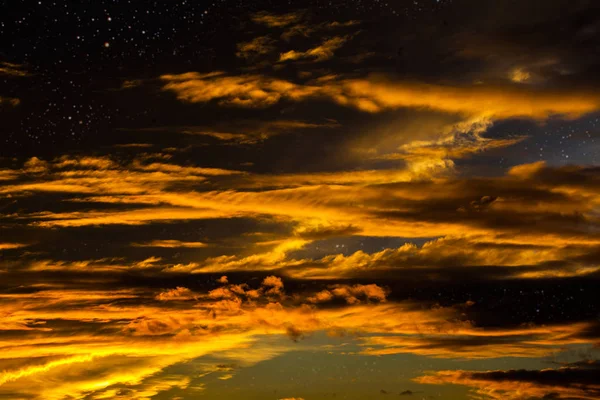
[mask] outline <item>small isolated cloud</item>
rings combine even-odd
[[[510,75],[510,79],[514,82],[519,83],[523,83],[529,81],[531,77],[531,75],[529,72],[522,68],[516,68],[511,71]]]
[[[299,22],[303,16],[303,12],[295,12],[284,14],[274,14],[264,11],[263,12],[259,12],[252,15],[251,18],[253,22],[264,25],[270,28],[281,28]]]
[[[20,99],[17,98],[7,97],[0,96],[0,105],[6,105],[15,107],[19,105],[20,103]]]
[[[122,85],[121,88],[124,89],[129,89],[137,87],[142,85],[144,81],[140,80],[125,80]]]
[[[326,40],[320,45],[305,51],[298,51],[292,50],[280,54],[279,62],[302,59],[313,59],[315,62],[328,60],[334,56],[334,52],[343,46],[348,40],[348,36],[338,36]]]
[[[5,250],[17,249],[20,248],[28,246],[27,244],[17,243],[4,243],[0,242],[0,251]]]

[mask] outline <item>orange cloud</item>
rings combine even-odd
[[[178,75],[164,75],[160,78],[166,82],[162,89],[175,92],[180,101],[205,103],[216,99],[220,105],[246,107],[266,107],[274,105],[283,99],[290,101],[301,101],[311,98],[327,98],[341,105],[372,113],[401,108],[426,109],[470,117],[497,119],[518,118],[527,118],[542,120],[554,115],[573,118],[598,110],[600,106],[600,97],[592,93],[578,92],[561,92],[510,87],[472,86],[446,86],[408,82],[394,82],[382,77],[372,77],[364,79],[345,79],[334,76],[326,76],[305,85],[298,84],[280,79],[256,75],[240,75],[234,76],[219,72],[204,74],[192,72]]]
[[[269,54],[275,51],[276,47],[273,45],[274,41],[267,36],[260,36],[262,37],[257,37],[252,40],[248,42],[237,43],[237,51],[236,55],[240,58],[251,59],[260,56]]]
[[[349,38],[344,36],[345,37],[338,36],[326,40],[319,46],[303,51],[299,51],[291,50],[280,54],[279,61],[281,62],[302,59],[312,59],[316,62],[327,60],[334,56],[334,52],[343,46],[347,42]]]
[[[110,397],[115,391],[127,389],[140,396],[152,396],[170,387],[187,387],[188,381],[170,377],[165,372],[166,368],[204,355],[229,353],[229,358],[246,364],[268,359],[286,351],[295,350],[294,343],[253,355],[251,348],[262,335],[287,335],[295,341],[318,330],[334,333],[360,334],[357,338],[363,345],[363,355],[407,352],[436,357],[480,358],[499,355],[536,356],[548,354],[568,344],[591,343],[584,335],[591,327],[585,323],[550,326],[532,326],[500,330],[477,328],[460,316],[460,310],[454,307],[417,307],[411,302],[384,302],[388,292],[376,285],[332,285],[326,290],[333,296],[346,299],[346,304],[322,307],[313,299],[323,299],[322,291],[290,293],[281,277],[271,274],[255,287],[245,284],[231,284],[220,278],[222,286],[205,293],[179,286],[156,294],[142,291],[95,291],[37,288],[35,293],[9,294],[0,296],[0,311],[3,323],[0,329],[19,330],[20,336],[0,336],[0,350],[13,361],[0,375],[0,394],[11,393],[35,398],[60,399],[66,394],[77,399]],[[224,379],[235,373],[232,369],[220,370]],[[0,357],[0,365],[7,362],[5,357]],[[50,385],[57,378],[58,384]]]
[[[20,248],[28,246],[27,244],[17,243],[4,243],[0,242],[0,251],[5,250],[17,249]]]
[[[283,14],[274,14],[266,12],[259,12],[252,15],[251,18],[255,23],[263,24],[271,28],[278,28],[283,27],[299,22],[303,16],[303,12],[298,12]]]
[[[176,240],[154,240],[154,241],[143,243],[133,243],[132,245],[135,247],[150,247],[171,248],[203,248],[207,246],[205,243],[199,242],[184,242]]]
[[[19,105],[21,101],[17,98],[7,97],[0,96],[0,105],[9,105],[15,107]]]
[[[157,300],[165,301],[178,300],[190,300],[197,299],[198,295],[192,292],[191,290],[184,287],[177,287],[177,288],[169,290],[159,293],[156,297]]]
[[[6,75],[14,77],[23,77],[31,75],[24,67],[23,65],[14,63],[4,62],[0,62],[0,75]]]
[[[456,384],[472,387],[476,395],[491,399],[499,399],[518,400],[530,398],[575,399],[590,400],[597,399],[600,394],[600,385],[597,380],[600,375],[597,365],[590,364],[590,367],[566,367],[558,369],[545,369],[536,371],[522,370],[494,371],[441,371],[415,379],[418,383],[429,384]]]

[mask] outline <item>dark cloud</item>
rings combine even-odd
[[[486,384],[499,393],[491,397],[493,398],[504,393],[509,398],[517,398],[517,396],[527,396],[531,398],[582,399],[593,399],[600,395],[600,389],[598,385],[600,370],[597,361],[593,360],[589,362],[581,362],[558,369],[490,371],[483,372],[469,371],[458,371],[447,373],[442,372],[438,373],[438,377],[451,383],[462,384],[470,386],[479,387],[480,393],[487,391]],[[435,383],[435,377],[423,377],[418,380],[424,383]],[[517,389],[522,394],[516,394]]]

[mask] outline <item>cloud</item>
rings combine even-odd
[[[513,82],[521,83],[529,81],[531,77],[531,74],[525,70],[521,68],[516,68],[511,71],[510,78]]]
[[[261,56],[267,55],[275,51],[274,40],[273,40],[267,36],[262,36],[252,39],[251,41],[238,43],[237,48],[236,56],[240,58],[248,59],[252,59]]]
[[[303,12],[295,12],[284,14],[274,14],[264,11],[263,12],[259,12],[252,15],[251,18],[255,23],[262,24],[270,28],[279,28],[283,27],[299,22],[303,16]]]
[[[288,267],[292,264],[276,265],[285,259],[285,253],[321,238],[350,235],[412,237],[462,237],[465,252],[457,252],[442,242],[417,251],[423,255],[430,254],[428,248],[446,252],[448,259],[475,257],[465,265],[492,265],[511,266],[523,263],[543,264],[569,257],[574,263],[563,265],[563,273],[572,274],[590,273],[594,265],[577,265],[576,257],[590,251],[585,247],[599,242],[595,209],[599,196],[597,172],[593,167],[574,167],[554,168],[539,164],[514,166],[506,176],[483,178],[446,177],[419,170],[379,170],[270,175],[244,173],[239,171],[183,165],[135,161],[123,163],[104,158],[71,159],[63,157],[51,162],[32,158],[20,169],[9,171],[14,178],[0,189],[3,194],[27,198],[41,192],[65,196],[58,204],[49,201],[42,210],[4,216],[7,220],[22,221],[40,227],[107,225],[132,225],[200,219],[243,217],[250,218],[263,215],[298,225],[275,252],[263,252],[244,260],[229,256],[198,262],[204,268],[225,271],[253,266],[260,269]],[[546,241],[547,249],[503,252],[505,244],[538,245],[541,237]],[[347,261],[340,259],[331,260],[331,271],[342,271]],[[498,242],[488,247],[487,259],[478,254],[479,243]],[[417,260],[416,249],[406,248],[399,254]],[[319,262],[306,270],[320,275]],[[434,265],[441,259],[424,258]],[[162,247],[176,243],[163,241]],[[352,259],[358,261],[363,255],[358,254]],[[543,273],[534,269],[524,272]],[[554,266],[545,271],[559,270]],[[91,204],[83,210],[81,204]]]
[[[309,279],[376,275],[393,277],[394,270],[403,276],[410,271],[415,280],[422,279],[452,279],[455,274],[466,276],[471,268],[475,274],[479,267],[486,267],[487,279],[500,279],[509,276],[536,278],[553,275],[557,272],[563,276],[574,276],[591,274],[599,269],[593,263],[586,268],[578,262],[578,258],[591,253],[593,245],[574,246],[569,248],[558,246],[541,247],[537,246],[515,246],[508,244],[486,242],[476,237],[446,237],[426,242],[421,248],[410,242],[396,249],[386,249],[369,255],[360,250],[348,256],[340,254],[327,256],[318,260],[289,260],[286,265],[280,265],[291,276]],[[404,276],[404,280],[411,280],[411,276]]]
[[[357,20],[350,20],[342,22],[337,21],[318,23],[309,23],[303,22],[297,23],[287,28],[281,35],[281,39],[289,43],[296,36],[308,37],[316,33],[320,33],[335,30],[343,30],[344,28],[353,27],[359,25],[361,22]]]
[[[152,240],[154,241],[143,243],[133,243],[132,245],[135,247],[149,247],[170,248],[203,248],[208,246],[204,243],[200,242],[184,242],[176,240]]]
[[[228,142],[236,144],[256,144],[269,138],[278,135],[307,129],[332,129],[342,126],[333,120],[327,120],[323,122],[309,122],[301,120],[296,120],[274,119],[276,120],[258,121],[247,121],[239,120],[216,123],[210,126],[180,126],[136,129],[135,132],[152,132],[177,133],[194,136],[205,136],[214,138],[224,142]]]
[[[584,335],[585,330],[590,328],[590,323],[582,323],[575,325],[525,326],[506,328],[479,328],[469,323],[457,325],[448,328],[441,332],[431,332],[420,338],[405,334],[395,335],[373,335],[364,338],[364,353],[372,355],[413,354],[418,354],[436,358],[461,359],[485,359],[505,357],[509,355],[513,357],[540,357],[559,351],[566,346],[585,342]]]
[[[263,280],[262,285],[268,288],[269,288],[266,293],[268,294],[275,295],[281,295],[283,291],[284,286],[282,281],[281,278],[274,276],[268,276]]]
[[[388,28],[383,18],[363,26],[392,34],[356,37],[355,54],[348,45],[357,21],[337,22],[309,22],[310,12],[252,14],[250,27],[259,37],[233,33],[242,40],[230,45],[238,58],[227,71],[174,73],[151,79],[123,81],[118,102],[159,90],[164,107],[140,105],[142,119],[122,121],[133,128],[88,137],[99,146],[82,146],[75,155],[62,156],[51,149],[28,158],[0,158],[0,230],[8,232],[0,244],[0,397],[57,400],[140,399],[213,396],[206,387],[224,397],[255,373],[238,371],[262,361],[298,364],[296,354],[305,350],[336,360],[354,360],[368,374],[387,368],[382,356],[396,354],[432,369],[417,382],[445,386],[425,391],[444,397],[458,394],[497,399],[547,398],[582,399],[599,397],[596,361],[556,365],[544,370],[434,371],[451,364],[494,369],[501,363],[535,365],[573,349],[574,354],[598,345],[600,332],[593,295],[600,272],[600,169],[589,165],[556,166],[544,162],[516,165],[514,154],[492,168],[488,158],[528,139],[538,141],[536,123],[553,124],[598,111],[600,99],[591,85],[578,85],[573,71],[594,61],[571,61],[562,54],[516,54],[498,51],[502,35],[493,46],[467,44],[463,54],[445,43],[462,40],[463,20],[481,11],[475,1],[473,13],[455,13],[457,21]],[[409,397],[416,394],[405,381],[365,388],[367,394]],[[535,8],[535,20],[510,12],[527,48],[527,33],[546,9]],[[411,41],[432,56],[422,60],[408,49],[393,62],[391,51]],[[22,66],[1,64],[0,75],[17,83]],[[472,32],[488,34],[487,17],[477,19]],[[370,70],[391,71],[395,63],[403,75],[366,75]],[[437,53],[421,36],[430,34],[445,52]],[[270,392],[273,398],[302,394],[278,389]],[[158,121],[153,127],[136,129],[151,119]],[[588,53],[591,34],[583,32]],[[276,64],[253,63],[263,57]],[[123,145],[110,143],[116,133]],[[479,65],[498,65],[482,71]],[[503,21],[500,29],[514,29]]]
[[[160,77],[165,83],[162,90],[175,92],[179,100],[194,103],[205,103],[216,99],[219,105],[252,108],[264,108],[274,105],[284,98],[292,97],[300,100],[314,95],[318,92],[319,88],[303,87],[287,81],[258,75],[247,75],[229,76],[219,72],[207,76],[194,73],[189,73],[177,75],[164,75]]]
[[[464,316],[462,306],[434,306],[406,301],[399,302],[388,299],[389,291],[376,284],[347,284],[335,281],[321,286],[309,281],[300,286],[296,281],[273,274],[260,275],[256,269],[250,269],[250,276],[261,276],[260,280],[240,281],[220,278],[218,288],[198,286],[202,279],[191,279],[186,273],[180,277],[190,285],[154,290],[148,287],[153,276],[161,286],[172,279],[167,271],[162,271],[162,259],[146,259],[143,267],[127,265],[111,269],[101,261],[76,264],[64,262],[57,288],[33,283],[55,275],[44,274],[44,269],[31,266],[35,279],[27,279],[28,285],[23,293],[3,293],[0,297],[0,312],[3,316],[3,327],[0,331],[0,345],[14,362],[0,376],[5,382],[0,391],[52,399],[68,393],[73,398],[112,396],[119,392],[151,397],[170,387],[187,387],[192,384],[172,375],[168,368],[207,354],[217,355],[232,352],[233,363],[247,363],[251,346],[264,335],[285,335],[297,341],[317,331],[356,334],[364,355],[392,354],[405,352],[439,358],[477,358],[513,355],[530,357],[550,354],[567,345],[589,343],[597,339],[588,337],[594,326],[585,322],[539,326],[492,328],[477,327]],[[91,290],[99,285],[119,286],[118,274],[140,285],[138,289],[116,290]],[[297,344],[291,340],[287,346],[261,355],[263,360],[285,351],[293,351]],[[85,279],[63,279],[76,270],[85,273]],[[47,384],[62,376],[59,386]]]
[[[176,287],[178,288],[168,290],[160,293],[156,297],[156,299],[161,301],[182,300],[194,300],[198,298],[198,295],[194,293],[189,289],[184,287]]]
[[[20,99],[11,97],[6,97],[0,96],[0,106],[3,105],[7,105],[15,107],[19,105],[21,103]]]
[[[596,399],[600,394],[600,369],[597,362],[591,362],[584,365],[573,367],[564,367],[559,369],[490,371],[441,371],[417,378],[417,382],[425,384],[445,384],[449,383],[472,387],[476,394],[482,396],[493,399],[514,399],[533,398],[556,399]]]
[[[143,80],[124,80],[122,84],[121,89],[129,89],[141,86],[143,84]]]
[[[93,392],[95,393],[89,399],[96,400],[127,396],[128,398],[144,400],[149,400],[160,393],[176,389],[184,390],[189,393],[202,391],[202,387],[191,387],[191,380],[190,376],[178,375],[156,374],[142,379],[138,382],[117,383],[110,386]]]
[[[302,59],[312,59],[316,62],[328,60],[334,56],[334,52],[343,46],[349,39],[347,36],[337,36],[326,40],[319,46],[303,51],[299,51],[291,50],[280,54],[279,61],[280,62]]]
[[[492,139],[484,137],[485,132],[494,124],[490,119],[474,117],[470,119],[444,127],[435,139],[423,140],[413,140],[401,145],[394,151],[390,152],[390,145],[386,146],[382,149],[367,149],[377,153],[370,156],[376,160],[403,160],[411,171],[427,173],[446,169],[449,172],[454,172],[455,160],[467,158],[482,152],[512,146],[527,139],[527,137],[523,136],[504,139]],[[361,153],[362,148],[352,149]]]
[[[0,251],[5,250],[17,249],[22,248],[28,246],[27,244],[17,243],[6,243],[0,242]]]
[[[312,303],[321,303],[328,302],[335,298],[342,298],[349,304],[357,304],[361,302],[361,298],[368,301],[385,302],[387,294],[385,290],[376,284],[365,285],[357,284],[352,286],[348,285],[332,285],[328,290],[324,290],[307,299]]]
[[[371,113],[402,108],[426,109],[465,116],[494,119],[523,118],[542,120],[554,115],[573,118],[598,110],[600,106],[600,97],[590,92],[569,92],[511,87],[477,86],[447,86],[409,82],[396,82],[383,77],[374,76],[362,79],[345,79],[334,76],[326,76],[307,84],[297,84],[290,81],[259,75],[228,75],[222,72],[208,74],[190,73],[175,75],[164,75],[160,77],[165,83],[163,90],[174,92],[181,101],[196,103],[204,103],[215,100],[222,106],[261,108],[272,106],[283,100],[296,102],[317,98],[326,98],[340,105]]]
[[[0,75],[5,75],[13,77],[23,77],[31,75],[24,67],[23,65],[14,63],[4,62],[0,62]]]

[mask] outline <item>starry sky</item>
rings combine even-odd
[[[134,400],[243,399],[255,400],[404,399],[427,400],[600,400],[600,73],[600,3],[593,0],[214,0],[111,0],[33,1],[5,0],[0,5],[0,400]]]

